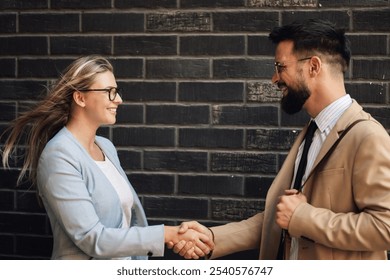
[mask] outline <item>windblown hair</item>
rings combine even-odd
[[[48,92],[48,95],[31,110],[24,113],[14,120],[2,136],[7,135],[2,155],[2,162],[4,167],[9,168],[9,159],[15,155],[18,145],[26,145],[22,168],[19,174],[17,183],[20,184],[26,175],[29,180],[34,184],[36,183],[36,171],[40,155],[48,141],[62,128],[66,125],[70,117],[73,100],[73,93],[79,89],[84,89],[89,87],[94,81],[97,74],[109,71],[113,72],[113,67],[105,58],[98,56],[86,56],[76,60],[64,70],[63,75],[51,87]]]
[[[333,23],[317,19],[312,19],[302,22],[297,21],[281,27],[275,27],[269,35],[269,39],[275,44],[278,44],[283,41],[291,40],[294,44],[294,52],[308,55],[317,53],[331,56],[334,57],[327,60],[332,63],[338,63],[341,67],[341,71],[345,72],[349,66],[351,54],[350,47],[350,43],[348,39],[345,35],[344,29],[337,29]]]

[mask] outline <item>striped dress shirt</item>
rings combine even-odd
[[[341,116],[352,104],[352,100],[349,94],[346,94],[329,105],[325,108],[316,116],[314,120],[319,128],[315,132],[312,143],[309,150],[306,169],[302,179],[302,185],[306,179],[310,172],[313,166],[315,160],[318,155],[321,148],[326,138],[337,122]],[[294,260],[298,259],[298,238],[292,238],[291,242],[290,259]],[[303,151],[304,141],[300,145],[295,163],[294,174],[294,179],[296,174],[301,156]],[[293,183],[291,187],[293,187]]]

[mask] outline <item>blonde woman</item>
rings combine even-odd
[[[149,226],[141,203],[120,164],[115,147],[108,139],[96,135],[97,129],[102,125],[115,124],[117,111],[122,102],[117,86],[112,66],[107,60],[99,56],[86,56],[78,59],[71,64],[51,89],[47,97],[32,110],[27,112],[15,120],[9,130],[3,153],[3,165],[8,167],[8,161],[27,132],[27,149],[19,181],[26,175],[37,186],[39,195],[49,217],[53,234],[53,243],[52,259],[109,259],[114,258],[137,259],[145,259],[149,256],[162,256],[164,252],[164,244],[168,242],[191,241],[194,245],[194,257],[196,252],[201,255],[208,254],[213,245],[212,241],[204,234],[193,231],[183,234],[178,234],[178,227],[161,225]]]

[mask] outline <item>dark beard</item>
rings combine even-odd
[[[300,111],[302,108],[307,99],[310,97],[310,93],[307,87],[301,87],[296,90],[292,89],[291,87],[287,87],[288,90],[286,95],[282,97],[281,102],[281,106],[282,108],[286,113],[291,115],[296,113]]]

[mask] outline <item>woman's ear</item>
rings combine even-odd
[[[73,99],[77,105],[83,108],[86,106],[85,103],[85,94],[81,93],[83,92],[78,91],[74,91],[73,94]]]

